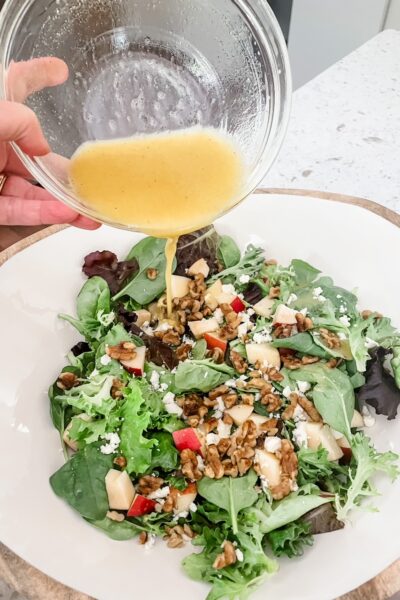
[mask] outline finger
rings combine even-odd
[[[50,148],[42,132],[39,122],[31,109],[21,104],[5,101],[0,101],[0,140],[10,142],[16,142],[22,150],[31,156],[41,156],[50,153]]]
[[[2,195],[0,198],[0,224],[7,225],[32,225],[71,224],[84,229],[97,229],[100,224],[80,215],[77,212],[56,200],[40,201],[42,200],[28,200]]]
[[[30,95],[47,87],[53,87],[62,84],[68,79],[69,73],[66,63],[60,59],[53,57],[44,57],[25,61],[12,63],[8,69],[7,78],[7,82],[8,92],[11,99],[18,102],[23,102]]]

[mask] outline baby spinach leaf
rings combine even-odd
[[[203,360],[188,360],[179,364],[174,377],[174,388],[177,393],[183,393],[189,391],[194,391],[207,392],[223,383],[234,376],[234,370],[225,364],[218,365],[210,360],[207,359]]]
[[[241,254],[239,249],[236,243],[230,236],[225,235],[220,237],[217,254],[220,261],[226,269],[234,266],[240,261]]]
[[[152,435],[152,440],[157,440],[157,445],[152,448],[151,463],[149,469],[151,471],[155,469],[160,468],[166,471],[171,471],[177,467],[178,459],[178,453],[173,443],[172,434],[165,432],[157,432]]]
[[[123,420],[119,435],[121,440],[120,448],[127,461],[127,472],[132,473],[139,474],[147,471],[151,464],[152,460],[152,450],[157,445],[156,441],[146,439],[143,435],[149,425],[151,417],[145,405],[145,398],[142,392],[141,384],[137,381],[132,379],[126,392],[125,401],[121,409],[121,415]]]
[[[281,528],[275,530],[266,535],[266,539],[270,544],[273,552],[277,557],[286,556],[290,558],[297,557],[303,555],[305,546],[313,546],[313,538],[310,533],[311,527],[309,523],[297,520]]]
[[[220,237],[212,225],[179,237],[176,256],[177,262],[177,267],[175,272],[177,275],[186,276],[187,270],[197,261],[202,258],[206,261],[210,269],[210,276],[218,271],[217,248]]]
[[[258,495],[254,487],[258,477],[254,471],[250,471],[247,475],[238,478],[224,477],[218,480],[215,480],[204,477],[198,484],[198,492],[203,498],[228,512],[231,519],[233,532],[237,534],[238,530],[237,516],[241,510],[250,506],[257,500]]]
[[[292,371],[290,377],[295,380],[306,381],[315,384],[312,394],[314,403],[323,420],[335,430],[340,431],[350,441],[351,435],[350,425],[352,417],[354,411],[355,399],[353,387],[347,374],[337,369],[330,369],[322,365],[314,364]]]
[[[273,346],[279,348],[288,348],[309,355],[325,358],[329,357],[329,355],[325,350],[315,343],[310,333],[305,332],[303,333],[299,333],[287,338],[275,339],[272,343]]]
[[[302,260],[298,259],[293,259],[290,265],[294,273],[296,279],[296,283],[299,287],[303,287],[308,286],[313,282],[321,271],[315,268],[308,263]]]
[[[191,355],[194,360],[200,360],[205,358],[207,351],[207,343],[205,339],[201,339],[197,341],[196,342],[191,352]]]
[[[129,296],[135,301],[142,305],[147,304],[160,295],[166,289],[165,275],[166,265],[165,248],[166,240],[152,237],[146,237],[133,247],[128,255],[127,260],[136,259],[139,265],[139,270],[127,285],[124,286],[113,298],[114,301],[124,296]],[[147,277],[147,272],[149,268],[157,270],[157,276],[154,280]],[[177,265],[175,261],[174,268]]]
[[[108,472],[112,467],[112,456],[102,454],[97,446],[90,445],[73,455],[67,463],[51,476],[50,483],[53,491],[67,502],[85,518],[95,520],[100,520],[104,518],[109,508],[105,482],[105,478]]]
[[[93,520],[87,519],[90,524],[106,533],[109,538],[118,541],[125,541],[136,537],[143,529],[138,527],[133,523],[126,519],[121,522],[114,521],[106,517],[104,519],[98,520]]]

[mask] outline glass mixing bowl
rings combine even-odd
[[[23,101],[36,113],[52,150],[48,156],[31,158],[14,145],[15,151],[36,180],[62,201],[89,217],[121,227],[120,222],[108,220],[80,200],[71,187],[68,175],[68,161],[80,145],[87,141],[119,138],[141,133],[154,133],[198,126],[213,127],[229,133],[241,149],[246,163],[247,177],[239,200],[244,199],[261,181],[276,157],[285,133],[289,115],[291,91],[290,71],[285,41],[272,11],[265,0],[21,0],[7,0],[0,14],[0,99]],[[33,68],[15,69],[17,62],[46,56],[59,57],[69,66],[69,77],[65,83],[30,93],[26,100],[21,95],[21,87],[32,88],[41,87],[32,83]],[[99,177],[107,177],[107,173],[99,173]],[[138,229],[133,222],[129,229]]]

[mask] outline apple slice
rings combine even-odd
[[[282,471],[279,459],[272,453],[262,449],[257,449],[255,455],[255,461],[259,466],[260,471],[261,475],[266,478],[270,487],[276,486],[280,484]]]
[[[139,494],[136,494],[130,507],[128,511],[128,517],[139,517],[149,513],[154,512],[157,503],[153,500],[145,497]]]
[[[144,309],[141,309],[136,311],[135,312],[137,316],[137,319],[135,323],[138,327],[142,327],[143,323],[150,322],[151,318],[151,314],[149,311]]]
[[[176,506],[174,510],[175,513],[179,513],[189,511],[191,505],[196,498],[197,494],[197,487],[195,483],[191,483],[182,491],[175,489],[177,488],[172,488],[170,493],[175,500]]]
[[[348,441],[344,436],[343,436],[336,440],[343,453],[343,462],[348,463],[349,463],[352,457],[352,451],[351,446]]]
[[[260,316],[268,318],[272,315],[272,312],[275,301],[274,299],[267,297],[265,297],[253,306],[253,308],[256,314]]]
[[[261,431],[261,427],[267,420],[268,422],[268,417],[254,413],[252,413],[249,418],[256,426],[256,432],[258,435]]]
[[[226,340],[222,340],[216,333],[205,333],[204,335],[204,339],[205,339],[207,343],[207,347],[210,349],[219,348],[225,353],[227,348],[227,342]]]
[[[354,411],[351,422],[351,427],[354,428],[360,428],[364,427],[364,423],[363,418],[359,411],[355,410]]]
[[[210,268],[204,258],[201,258],[191,265],[187,272],[189,275],[194,276],[199,274],[203,275],[206,280],[208,276],[210,271]]]
[[[189,322],[189,327],[193,335],[196,339],[200,339],[202,337],[207,333],[213,332],[219,329],[219,323],[215,317],[212,317],[208,319],[204,319],[197,321],[193,321]]]
[[[189,449],[195,452],[201,452],[202,447],[202,443],[198,434],[194,428],[187,428],[179,430],[172,433],[174,443],[179,452],[183,451],[181,450]]]
[[[290,308],[283,304],[279,304],[274,314],[273,321],[274,324],[284,324],[293,325],[297,324],[296,315],[296,311]]]
[[[236,296],[230,303],[231,306],[233,310],[237,313],[243,312],[246,308],[246,306],[242,300],[239,296]]]
[[[133,359],[125,361],[124,360],[120,361],[121,363],[128,372],[136,376],[142,376],[144,372],[144,368],[146,351],[146,346],[136,347],[136,355]]]
[[[253,412],[253,406],[242,404],[240,405],[236,405],[231,408],[226,410],[225,413],[229,415],[234,421],[235,425],[239,426],[249,419],[250,416]]]
[[[108,497],[109,505],[110,509],[119,510],[129,510],[135,495],[135,489],[129,476],[127,471],[119,471],[114,469],[110,469],[107,474],[105,480],[106,489]]]
[[[173,298],[181,298],[185,296],[189,293],[189,287],[190,279],[182,276],[172,275],[171,280],[171,289]]]
[[[327,450],[329,460],[337,460],[343,456],[343,452],[335,439],[332,431],[328,425],[319,423],[309,422],[304,422],[304,427],[307,434],[307,446],[312,449],[316,450],[321,446]]]
[[[258,362],[274,367],[279,370],[281,366],[281,360],[280,355],[278,349],[273,347],[270,343],[265,342],[258,344],[254,343],[250,343],[246,345],[246,352],[249,363],[254,364]]]
[[[217,305],[225,303],[229,304],[235,299],[235,295],[231,293],[223,291],[223,286],[221,281],[217,280],[216,282],[209,287],[206,291],[206,303],[211,299],[217,302]]]

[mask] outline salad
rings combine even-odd
[[[190,578],[211,584],[208,600],[245,598],[271,574],[277,571],[279,556],[297,557],[313,544],[314,536],[343,528],[352,512],[377,492],[372,478],[379,471],[393,479],[399,474],[397,454],[377,452],[367,434],[378,414],[394,419],[400,400],[400,336],[387,317],[369,310],[359,311],[356,294],[336,286],[332,279],[298,258],[285,267],[265,258],[264,249],[250,245],[241,253],[234,240],[211,227],[180,237],[172,281],[174,311],[167,317],[165,291],[165,240],[148,237],[136,244],[123,262],[110,251],[94,252],[85,258],[83,269],[88,278],[77,298],[77,317],[62,315],[84,338],[67,354],[68,362],[49,391],[51,415],[62,442],[66,463],[49,479],[53,490],[92,525],[117,541],[135,538],[148,549],[161,537],[171,549],[191,543],[195,550],[183,560],[183,569]]]

